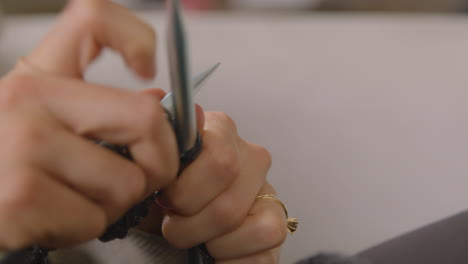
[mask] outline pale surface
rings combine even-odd
[[[228,111],[237,122],[243,136],[268,147],[273,154],[274,164],[270,176],[293,215],[302,220],[297,234],[289,238],[284,251],[282,264],[321,250],[330,250],[353,253],[398,234],[465,209],[468,205],[468,103],[468,17],[357,15],[331,15],[265,16],[234,14],[191,15],[189,22],[194,73],[220,61],[224,63],[197,100],[208,110]],[[51,23],[51,18],[11,18],[5,29],[0,47],[3,68],[8,68],[16,58],[32,48]],[[91,80],[133,89],[151,86],[134,80],[124,69],[119,60],[107,55],[89,74]],[[159,87],[168,87],[164,48],[160,46],[160,77],[156,83]],[[163,30],[163,21],[161,15],[151,17],[150,21]]]

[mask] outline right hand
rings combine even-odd
[[[82,79],[86,67],[97,57],[103,47],[107,46],[121,53],[129,67],[142,77],[149,78],[154,77],[155,34],[152,28],[137,18],[129,11],[107,0],[73,0],[67,7],[55,26],[39,46],[0,81],[0,249],[13,250],[34,244],[54,248],[78,244],[98,237],[107,227],[121,216],[133,205],[139,202],[152,192],[164,188],[175,179],[179,165],[178,153],[175,136],[159,102],[163,92],[159,90],[143,93],[130,91],[88,83]],[[131,162],[93,143],[90,139],[99,139],[115,144],[129,146],[135,161]]]

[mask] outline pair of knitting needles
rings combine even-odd
[[[168,4],[167,41],[171,80],[171,93],[164,98],[161,103],[169,113],[170,118],[174,118],[173,123],[178,144],[182,159],[184,162],[184,156],[187,152],[191,156],[196,156],[201,149],[201,141],[197,132],[195,110],[195,106],[193,100],[193,94],[197,93],[201,87],[216,69],[220,65],[218,63],[199,75],[191,82],[189,78],[190,71],[188,49],[187,51],[185,30],[182,18],[181,5],[179,0],[170,0]],[[193,248],[189,250],[188,256],[190,264],[201,264],[212,261],[203,254],[201,248]],[[191,161],[194,157],[186,157],[186,163]]]

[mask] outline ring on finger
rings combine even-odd
[[[272,194],[266,194],[262,195],[258,195],[255,200],[266,199],[272,200],[280,205],[283,209],[286,215],[287,223],[287,229],[288,233],[293,234],[296,232],[299,222],[298,218],[290,217],[288,216],[288,212],[286,207],[281,200],[274,195]]]

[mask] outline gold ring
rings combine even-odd
[[[293,234],[296,232],[298,225],[299,221],[298,218],[291,218],[288,216],[288,212],[286,207],[275,195],[269,194],[266,194],[262,195],[258,195],[256,198],[256,200],[263,199],[269,199],[274,201],[280,205],[283,209],[286,215],[287,223],[287,229],[288,233]]]

